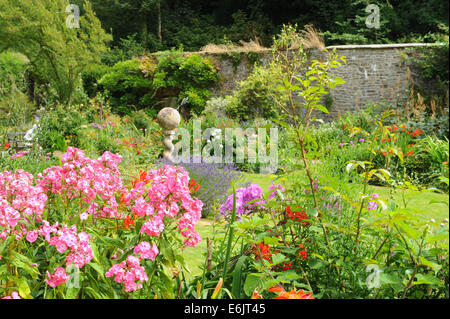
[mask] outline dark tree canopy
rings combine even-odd
[[[423,37],[430,33],[439,32],[438,24],[448,25],[449,17],[449,2],[442,0],[419,1],[415,0],[343,0],[339,1],[303,0],[280,1],[275,0],[122,0],[91,0],[94,9],[107,32],[112,31],[115,44],[119,44],[121,39],[134,35],[136,40],[150,51],[166,49],[183,45],[186,50],[196,50],[209,43],[223,43],[229,40],[235,42],[257,38],[265,45],[270,45],[273,35],[277,33],[283,24],[297,24],[301,27],[307,24],[312,24],[324,33],[326,45],[339,44],[377,43],[425,41]],[[364,10],[369,3],[379,5],[381,26],[378,30],[366,28],[365,20],[368,15]]]

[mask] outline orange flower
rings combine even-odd
[[[4,145],[4,149],[8,149],[10,146],[9,142],[6,142]]]
[[[194,180],[192,178],[189,183],[189,188],[192,193],[198,191],[200,187],[200,184]]]
[[[258,289],[257,291],[256,287],[251,297],[251,299],[263,299],[261,295],[260,296]]]
[[[413,151],[412,150],[408,152],[407,155],[409,156],[413,155]]]
[[[295,288],[287,292],[281,287],[277,286],[276,286],[269,288],[269,292],[279,293],[277,294],[279,295],[273,299],[314,299],[314,298],[311,293],[305,293],[303,289],[298,290],[297,292]]]
[[[444,161],[443,164],[444,165],[448,165],[448,161]]]

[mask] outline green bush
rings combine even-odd
[[[159,97],[176,97],[178,102],[185,101],[184,106],[187,110],[185,115],[190,115],[191,113],[198,114],[202,112],[211,93],[209,89],[218,82],[219,78],[218,72],[212,60],[196,54],[185,56],[181,50],[174,50],[160,53],[157,58],[159,63],[153,77],[153,86],[157,91]]]
[[[255,66],[251,73],[246,80],[240,82],[239,87],[233,94],[231,101],[227,106],[226,111],[227,115],[238,120],[247,121],[259,116],[266,118],[276,117],[278,113],[273,97],[276,93],[276,81],[275,74],[268,68]]]
[[[129,118],[136,128],[136,129],[141,130],[143,131],[145,136],[145,132],[150,130],[152,125],[152,118],[143,110],[138,110],[140,111],[135,111],[131,113]]]
[[[102,85],[98,84],[99,80],[110,70],[110,66],[99,64],[91,64],[82,74],[83,88],[87,95],[91,98],[95,97],[98,92],[102,90]]]
[[[80,127],[92,121],[93,117],[93,111],[90,107],[72,106],[70,107],[57,107],[44,113],[44,114],[40,120],[39,129],[37,136],[39,145],[43,148],[45,152],[61,151],[65,152],[68,146],[80,147],[80,140],[79,133]]]
[[[11,89],[16,88],[24,92],[26,88],[26,81],[25,74],[28,68],[28,62],[26,57],[16,52],[7,51],[0,53],[0,98],[5,95],[9,93]]]
[[[140,68],[140,61],[136,59],[119,62],[116,64],[102,77],[98,83],[104,87],[110,94],[110,103],[112,112],[122,115],[129,114],[134,110],[138,110],[153,104],[153,98],[152,83],[150,79],[146,78]]]

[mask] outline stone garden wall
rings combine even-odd
[[[396,103],[401,96],[409,86],[410,81],[417,83],[420,79],[414,67],[408,64],[406,57],[414,53],[418,48],[431,45],[427,44],[388,44],[386,45],[352,45],[327,47],[327,49],[336,49],[340,57],[345,55],[347,63],[338,68],[333,70],[334,74],[343,78],[348,83],[338,86],[330,95],[331,99],[327,99],[330,114],[321,116],[325,120],[333,118],[348,111],[356,111],[369,103]],[[217,63],[222,80],[219,88],[215,90],[214,95],[219,96],[229,94],[238,86],[238,82],[244,80],[248,75],[255,61],[264,64],[270,63],[271,55],[271,50],[266,51],[237,53],[220,53],[216,54],[204,53],[209,56]],[[315,48],[311,54],[311,59],[318,59],[323,53]],[[428,87],[432,90],[433,84],[428,83]]]

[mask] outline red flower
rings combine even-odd
[[[128,214],[127,216],[123,223],[123,227],[126,229],[128,229],[132,227],[130,226],[134,226],[134,221],[136,217],[136,215],[133,216],[131,220]]]
[[[307,219],[308,219],[308,217],[304,210],[294,211],[292,211],[290,206],[287,206],[285,210],[287,214],[287,217],[294,221],[301,221]],[[304,222],[302,223],[306,226],[308,226],[311,224],[308,222]],[[298,206],[297,206],[298,208],[300,207]]]
[[[413,155],[413,151],[412,150],[408,152],[407,155],[409,156]]]
[[[255,245],[253,249],[253,253],[256,255],[255,259],[257,260],[261,257],[266,260],[272,263],[272,253],[268,245],[264,245],[264,244],[262,241],[259,246],[259,252],[258,249]]]
[[[10,145],[8,141],[4,144],[4,148],[7,149],[11,146]]]

